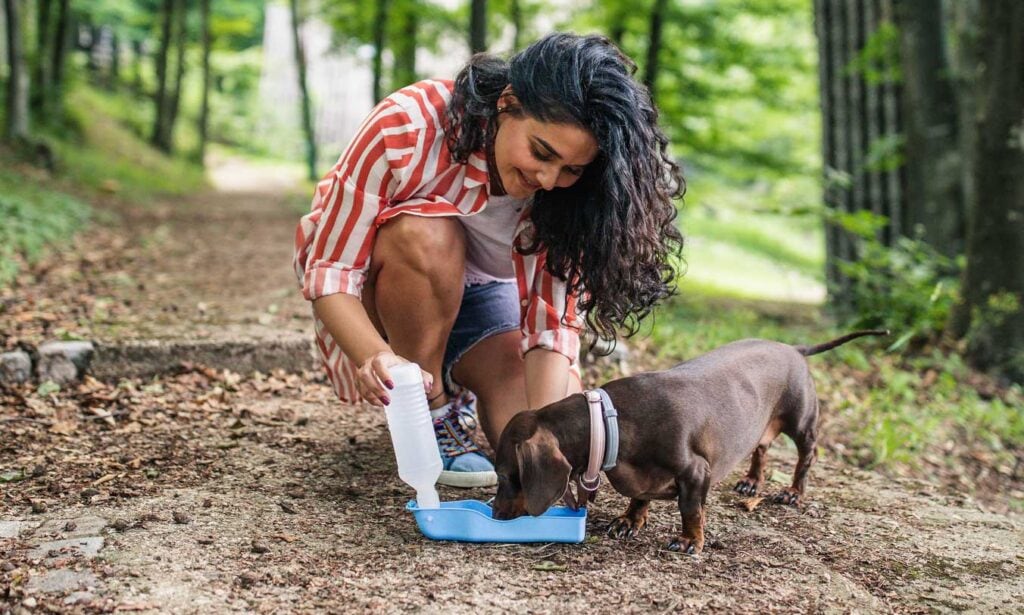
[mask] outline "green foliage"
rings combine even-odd
[[[876,31],[869,36],[861,50],[845,69],[848,74],[861,74],[869,85],[874,85],[885,83],[899,83],[902,79],[902,69],[900,61],[900,36],[898,28],[891,22],[881,22]]]
[[[913,340],[922,341],[938,338],[944,330],[953,307],[956,303],[960,265],[920,239],[899,237],[891,247],[883,244],[875,236],[888,223],[885,217],[862,210],[854,213],[830,213],[830,221],[859,237],[857,261],[839,263],[840,272],[849,279],[849,292],[855,315],[852,324],[855,328],[869,327],[890,329],[898,336],[891,349],[901,349]]]
[[[89,188],[95,193],[118,192],[122,198],[144,204],[161,195],[187,194],[200,188],[205,183],[202,169],[189,161],[165,155],[152,148],[140,138],[138,134],[121,123],[120,118],[132,118],[134,113],[145,113],[131,97],[93,89],[83,85],[68,94],[71,124],[79,126],[80,134],[57,131],[47,133],[59,161],[61,174],[79,186]]]
[[[9,169],[5,160],[0,167],[0,285],[9,284],[17,273],[21,262],[33,263],[38,260],[48,248],[64,242],[87,223],[90,217],[90,207],[72,196],[48,188],[43,184],[25,180],[24,176]]]

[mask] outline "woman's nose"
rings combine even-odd
[[[559,169],[556,167],[550,166],[546,166],[538,173],[537,178],[538,182],[543,189],[550,191],[555,187],[559,176]]]

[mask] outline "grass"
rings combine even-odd
[[[36,136],[52,148],[56,161],[56,171],[52,174],[27,164],[24,156],[12,149],[0,150],[0,287],[10,284],[21,268],[38,260],[49,250],[63,243],[97,217],[90,204],[115,193],[121,201],[143,205],[164,197],[185,195],[200,189],[205,183],[203,170],[194,163],[166,155],[152,148],[123,122],[141,104],[125,95],[104,93],[79,84],[68,93],[68,117],[63,127],[41,129]]]

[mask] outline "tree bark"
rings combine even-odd
[[[513,36],[512,51],[515,52],[519,50],[521,46],[521,39],[523,20],[521,6],[519,0],[510,0],[510,19],[513,29]]]
[[[836,220],[863,210],[889,218],[889,224],[877,238],[888,246],[900,233],[903,196],[901,168],[892,164],[881,164],[876,158],[879,147],[897,141],[900,132],[899,86],[888,72],[889,64],[898,58],[872,58],[872,70],[851,68],[865,61],[863,54],[866,43],[874,37],[882,35],[882,27],[892,22],[892,0],[814,0],[815,26],[818,39],[820,96],[822,115],[822,150],[825,198],[830,213],[825,222],[826,254],[826,277],[829,288],[829,306],[839,315],[850,315],[854,310],[849,279],[842,273],[841,264],[859,259],[857,239]]]
[[[386,41],[385,33],[389,14],[390,0],[378,0],[376,6],[376,13],[374,23],[373,41],[374,46],[373,71],[373,105],[377,104],[384,96],[382,80],[383,80],[383,54]]]
[[[487,50],[487,44],[486,40],[487,36],[486,0],[471,0],[470,22],[469,33],[469,45],[471,54],[483,52]]]
[[[163,143],[165,118],[167,110],[167,79],[168,57],[171,41],[171,35],[175,0],[162,0],[160,16],[161,32],[159,46],[155,60],[156,64],[155,68],[157,84],[154,100],[155,110],[154,122],[151,140],[154,146],[165,151],[169,151],[169,144]]]
[[[402,35],[392,47],[394,58],[393,82],[396,88],[403,87],[417,81],[416,63],[417,36],[419,21],[415,4],[409,3],[399,13]]]
[[[644,81],[648,88],[652,100],[656,100],[656,85],[659,68],[659,56],[661,48],[662,33],[667,0],[655,0],[650,17],[649,40],[645,69]]]
[[[903,212],[902,226],[908,235],[921,238],[945,255],[952,257],[963,252],[966,222],[960,183],[961,158],[958,144],[957,107],[945,42],[946,31],[942,16],[942,0],[903,0],[896,5],[903,70],[903,88],[902,105],[906,152],[906,206]]]
[[[210,72],[210,55],[212,44],[210,25],[210,0],[200,0],[200,11],[202,46],[202,93],[200,113],[198,123],[199,140],[197,158],[200,164],[204,166],[207,139],[209,108]]]
[[[51,74],[52,78],[50,90],[51,94],[50,105],[51,110],[62,110],[63,96],[63,86],[67,52],[69,45],[69,39],[72,28],[70,28],[69,0],[59,0],[54,37],[54,49],[52,58],[53,66]]]
[[[188,0],[177,0],[175,34],[174,38],[176,46],[175,76],[172,89],[167,101],[167,110],[165,114],[164,134],[163,141],[167,147],[166,151],[173,151],[173,133],[180,107],[181,90],[186,67],[185,56],[187,45],[187,22]]]
[[[32,79],[33,89],[31,96],[31,104],[43,122],[48,121],[46,110],[52,63],[50,59],[51,44],[50,37],[51,33],[50,26],[52,21],[51,0],[39,0],[36,7],[37,13],[36,54]]]
[[[3,0],[6,13],[6,22],[7,53],[9,68],[6,97],[6,122],[5,131],[8,139],[27,139],[29,135],[28,103],[29,99],[29,77],[26,66],[23,46],[19,0]]]
[[[961,289],[962,300],[954,317],[954,332],[967,333],[968,359],[977,367],[995,371],[1017,382],[1024,382],[1024,116],[1024,4],[1013,0],[985,0],[979,4],[978,37],[979,70],[975,91],[977,95],[977,148],[973,171],[978,199],[969,222],[966,268]]]
[[[318,179],[316,170],[317,160],[317,152],[311,107],[312,107],[306,81],[306,59],[300,35],[301,20],[298,5],[298,0],[290,0],[292,19],[292,30],[300,93],[301,117],[306,141],[308,177],[312,182]]]

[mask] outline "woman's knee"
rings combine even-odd
[[[449,272],[455,270],[461,271],[465,257],[465,234],[461,224],[455,217],[440,217],[430,218],[406,214],[398,216],[379,228],[372,259],[376,266],[400,265],[424,275],[439,271]]]

